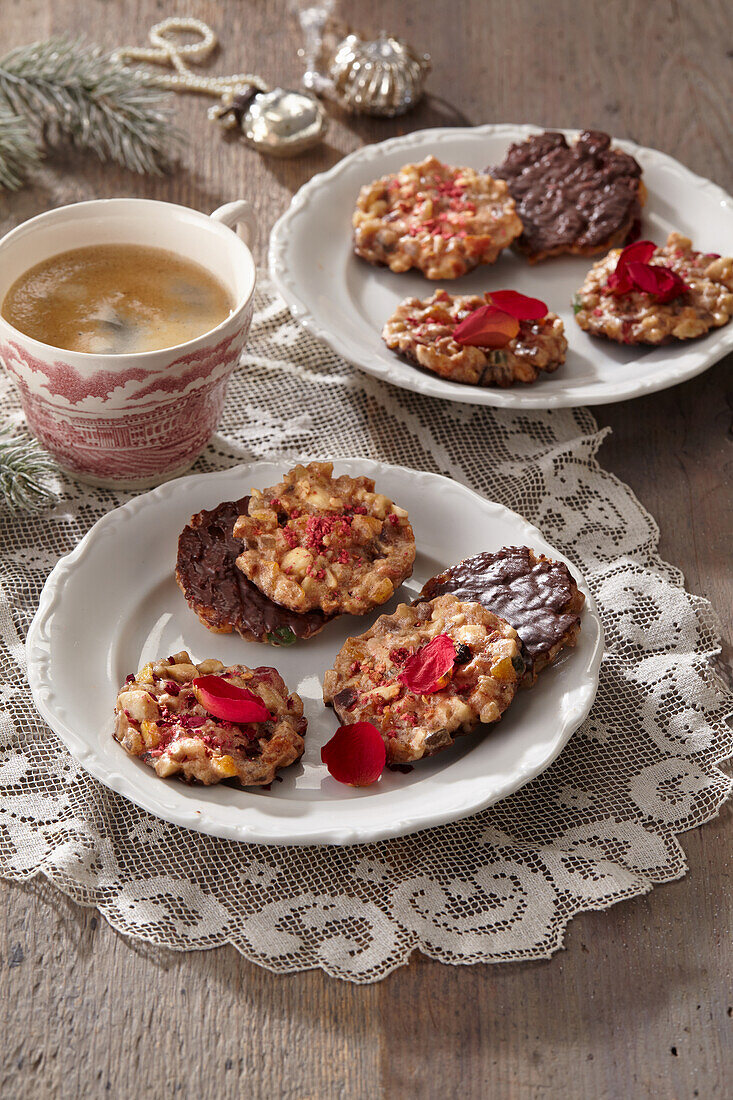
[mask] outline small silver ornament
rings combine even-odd
[[[429,54],[418,55],[405,41],[382,32],[374,40],[364,41],[354,34],[350,34],[338,45],[329,69],[335,97],[349,110],[370,115],[392,117],[406,112],[416,105],[422,97],[425,80],[431,68],[431,59]]]
[[[261,153],[278,156],[289,156],[298,154],[322,141],[328,126],[326,113],[320,103],[312,96],[302,92],[279,88],[265,89],[250,88],[231,89],[223,95],[220,104],[209,109],[209,117],[216,119],[227,129],[239,128],[248,144]]]
[[[374,40],[364,40],[353,32],[342,38],[331,20],[334,0],[324,0],[315,4],[305,1],[306,6],[300,9],[299,18],[304,37],[304,46],[299,52],[305,61],[304,87],[317,95],[334,100],[349,111],[390,118],[408,111],[418,103],[423,94],[425,80],[432,66],[429,54],[419,54],[404,41],[383,31]]]
[[[296,155],[323,140],[328,122],[324,109],[313,96],[303,92],[270,87],[255,73],[239,73],[228,76],[200,76],[191,71],[189,63],[200,64],[209,57],[218,44],[217,37],[209,26],[199,19],[170,17],[150,28],[148,47],[121,47],[111,57],[125,66],[131,61],[172,68],[176,72],[162,74],[145,69],[135,70],[141,82],[177,92],[190,92],[216,97],[221,102],[209,110],[208,115],[228,129],[240,128],[247,143],[260,152],[280,156]],[[182,34],[192,35],[199,40],[183,44],[179,39]]]

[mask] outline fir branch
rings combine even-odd
[[[169,110],[164,106],[166,97],[98,48],[78,39],[54,38],[14,49],[0,60],[0,95],[15,114],[22,117],[36,132],[41,143],[53,144],[57,136],[66,136],[79,148],[92,151],[102,160],[112,160],[141,174],[161,174],[182,137],[172,124]]]
[[[0,504],[4,504],[11,513],[39,511],[58,499],[56,494],[44,484],[43,477],[56,471],[56,467],[48,454],[42,450],[35,441],[14,435],[9,428],[0,429]]]
[[[29,170],[40,160],[40,156],[27,124],[24,119],[0,105],[0,187],[15,191],[22,186]]]

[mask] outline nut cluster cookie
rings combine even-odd
[[[386,175],[361,189],[353,219],[355,253],[370,263],[386,265],[394,272],[403,272],[415,267],[430,279],[457,278],[481,264],[493,264],[499,255],[523,230],[506,183],[468,168],[449,167],[430,155],[422,163],[405,165],[395,174]]]
[[[333,464],[317,462],[295,466],[279,484],[263,491],[253,490],[247,513],[240,515],[233,528],[234,537],[243,540],[244,548],[236,560],[237,567],[271,600],[301,614],[318,607],[326,616],[342,612],[360,615],[387,601],[412,571],[415,554],[414,536],[406,511],[375,490],[374,481],[366,477],[332,476]]]
[[[531,687],[540,671],[555,660],[564,647],[575,646],[580,630],[580,617],[585,600],[566,564],[535,554],[529,547],[504,547],[498,551],[483,553],[467,559],[428,580],[415,602],[430,601],[449,593],[463,601],[476,601],[511,624],[521,638],[526,668],[522,685]]]
[[[302,755],[307,724],[300,696],[290,693],[275,669],[268,667],[250,669],[242,665],[224,666],[219,660],[209,659],[195,666],[186,650],[147,665],[135,675],[127,678],[117,697],[115,738],[128,752],[154,769],[161,778],[178,776],[187,781],[211,785],[226,779],[236,780],[243,786],[270,784],[278,770],[291,764]],[[235,687],[248,689],[265,706],[270,716],[266,721],[235,723],[212,715],[199,701],[193,680],[214,675]]]
[[[662,301],[653,294],[634,288],[620,295],[612,283],[622,252],[614,250],[593,265],[574,300],[576,320],[584,331],[622,343],[656,345],[698,337],[712,328],[726,324],[733,315],[733,258],[694,251],[690,240],[677,232],[669,233],[666,245],[655,249],[648,264],[668,268],[685,283],[684,291],[672,300]]]
[[[638,225],[645,196],[639,164],[632,156],[612,147],[609,135],[598,131],[583,131],[571,146],[561,133],[547,131],[510,146],[502,165],[488,169],[495,178],[506,180],[524,230],[514,246],[532,263],[563,253],[590,255],[624,243]]]
[[[330,619],[318,608],[300,614],[272,601],[253,584],[237,566],[236,561],[242,550],[242,542],[234,537],[233,528],[239,516],[249,511],[250,495],[235,501],[223,502],[211,510],[204,510],[194,515],[179,537],[176,570],[176,580],[186,600],[206,628],[216,633],[238,632],[244,640],[282,646],[311,637],[320,632]]]
[[[537,320],[522,320],[519,325],[519,332],[505,347],[497,349],[459,344],[453,337],[454,330],[470,313],[486,305],[491,295],[451,295],[441,288],[425,300],[413,297],[403,300],[383,328],[382,338],[390,349],[404,356],[421,367],[451,381],[475,385],[508,387],[517,382],[533,383],[541,372],[551,373],[564,362],[567,346],[562,319],[552,312]]]
[[[389,762],[409,762],[433,754],[449,746],[457,735],[471,731],[480,723],[495,723],[513,699],[525,667],[516,630],[477,602],[462,602],[450,594],[412,606],[399,605],[392,615],[382,615],[366,633],[347,640],[324,678],[324,703],[333,706],[342,723],[370,722],[382,733]],[[448,636],[455,648],[455,659],[437,690],[413,691],[403,679],[409,660],[441,636]]]

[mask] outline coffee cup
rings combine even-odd
[[[180,475],[193,464],[215,430],[222,411],[229,377],[238,364],[252,319],[256,276],[254,260],[246,242],[255,227],[253,211],[245,199],[227,204],[209,216],[185,207],[155,200],[120,198],[89,201],[54,209],[24,222],[0,240],[0,302],[25,271],[64,251],[98,245],[131,244],[167,250],[204,267],[228,289],[234,307],[217,327],[183,344],[164,349],[126,354],[101,354],[59,349],[27,336],[0,315],[0,359],[18,387],[28,427],[64,470],[84,482],[115,488],[142,489]]]

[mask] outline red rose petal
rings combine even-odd
[[[453,339],[461,345],[494,348],[503,348],[519,333],[519,321],[504,311],[492,305],[486,305],[472,311],[453,331]]]
[[[409,658],[398,678],[408,689],[416,694],[429,694],[441,689],[445,684],[444,678],[453,667],[456,657],[456,646],[448,635],[441,633]]]
[[[272,717],[259,696],[247,689],[236,686],[219,676],[210,675],[194,679],[192,684],[197,700],[213,716],[236,723],[264,722]]]
[[[548,306],[542,301],[511,290],[494,291],[487,295],[489,302],[504,312],[519,320],[537,320],[545,317],[548,312]]]
[[[338,782],[357,787],[369,786],[377,781],[383,772],[386,762],[386,749],[382,736],[377,728],[369,722],[358,722],[353,724],[341,726],[327,744],[321,749],[321,758],[330,773]]]
[[[686,292],[689,288],[679,276],[670,268],[660,265],[652,265],[644,263],[632,262],[627,267],[628,276],[636,288],[655,296],[659,302],[667,302]]]
[[[625,267],[619,272],[618,270],[610,274],[607,281],[606,286],[615,296],[621,296],[628,293],[633,289],[633,285],[629,277],[628,272]]]
[[[652,257],[657,247],[652,241],[646,240],[639,240],[623,249],[619,258],[618,264],[625,266],[632,262],[648,263]]]
[[[657,300],[663,304],[690,291],[690,286],[673,270],[668,268],[671,281],[668,289],[662,291],[657,293]]]
[[[653,242],[641,239],[623,249],[619,257],[615,270],[608,278],[607,287],[616,295],[622,295],[630,292],[635,287],[628,274],[628,263],[640,263],[647,264],[657,247]]]

